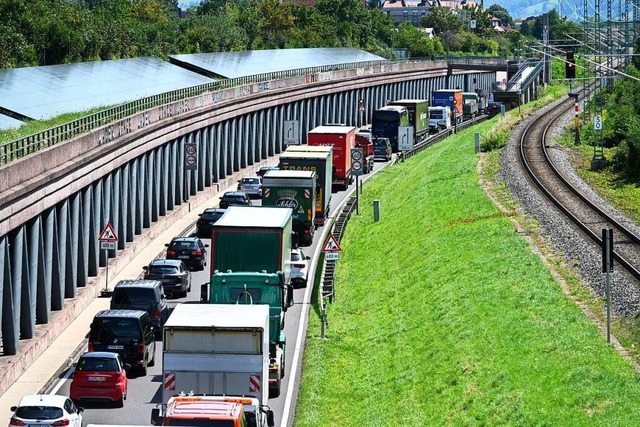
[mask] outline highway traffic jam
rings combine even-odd
[[[310,298],[308,284],[313,285],[310,255],[324,243],[315,236],[329,217],[332,203],[338,204],[356,176],[373,172],[377,161],[390,162],[393,153],[406,150],[398,130],[411,126],[416,142],[464,120],[490,111],[485,97],[456,90],[433,91],[430,107],[427,100],[398,100],[373,112],[371,125],[359,129],[344,125],[322,125],[309,131],[306,145],[290,145],[280,156],[278,167],[262,167],[255,176],[241,177],[236,191],[224,192],[217,206],[204,209],[190,234],[167,241],[165,257],[151,260],[137,278],[119,281],[110,293],[109,309],[98,311],[88,328],[86,348],[68,372],[68,381],[61,382],[52,394],[17,397],[9,427],[112,425],[217,426],[273,426],[288,415],[285,391],[289,400],[297,393],[284,383],[292,367],[293,350],[286,345],[294,341],[298,323],[307,321],[300,315],[303,298]]]

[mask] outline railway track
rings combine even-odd
[[[574,100],[569,98],[546,113],[530,123],[523,132],[519,142],[519,159],[530,179],[551,203],[589,238],[598,245],[602,245],[601,230],[605,228],[614,229],[614,260],[638,281],[640,281],[640,238],[620,221],[606,212],[582,194],[568,179],[563,176],[553,162],[550,153],[550,144],[547,138],[548,130],[573,106]]]

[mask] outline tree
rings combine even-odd
[[[505,8],[498,4],[492,4],[487,10],[488,13],[497,18],[501,20],[501,25],[506,26],[513,27],[514,23],[512,18],[509,13]]]
[[[284,48],[290,31],[294,26],[295,21],[292,10],[293,4],[289,2],[282,3],[278,0],[265,0],[262,4],[258,6],[258,11],[259,21],[258,25],[263,43],[262,48]]]
[[[429,13],[421,19],[420,27],[432,28],[437,35],[450,31],[454,32],[463,28],[463,24],[459,17],[452,12],[452,10],[446,7],[435,7],[430,9]]]

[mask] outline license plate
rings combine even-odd
[[[124,345],[108,345],[107,348],[111,350],[122,350],[124,349]]]
[[[177,257],[180,259],[189,259],[189,256],[187,255],[181,255]]]
[[[102,376],[88,376],[87,379],[87,381],[99,382],[103,382],[106,381],[106,378]]]

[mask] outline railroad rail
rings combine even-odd
[[[615,235],[621,237],[616,243],[616,248],[613,253],[613,258],[636,279],[640,281],[640,238],[618,220],[605,212],[578,190],[558,169],[554,164],[549,153],[547,134],[552,125],[574,105],[574,98],[568,98],[554,107],[549,112],[530,123],[523,132],[519,144],[519,152],[520,162],[531,180],[550,202],[558,208],[561,212],[593,241],[598,245],[602,247],[601,228],[612,228]]]

